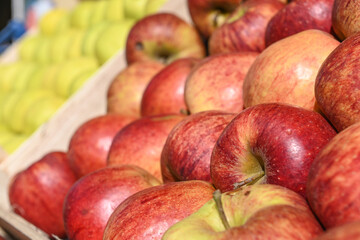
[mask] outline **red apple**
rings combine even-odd
[[[343,40],[348,37],[360,31],[360,5],[359,1],[353,0],[335,0],[334,2],[332,14],[332,23],[333,29],[335,33],[340,40]]]
[[[185,118],[175,126],[169,134],[162,152],[161,159],[161,167],[162,177],[164,182],[175,181],[198,180],[202,180],[211,182],[210,169],[210,160],[213,147],[222,131],[235,116],[235,114],[218,111],[205,111],[191,115]]]
[[[155,61],[140,61],[130,65],[123,69],[112,81],[108,89],[107,96],[107,113],[117,113],[123,115],[135,117],[141,117],[141,99],[144,91],[151,80],[164,66],[164,65]]]
[[[125,49],[127,62],[129,64],[137,61],[150,59],[159,61],[163,63],[169,63],[175,60],[175,59],[188,57],[203,58],[206,53],[204,44],[199,34],[194,27],[176,15],[169,13],[158,13],[144,17],[138,21],[132,28],[129,33]]]
[[[295,106],[275,103],[261,104],[246,109],[239,113],[223,131],[215,144],[211,158],[211,175],[214,185],[222,191],[228,191],[234,189],[237,185],[241,185],[248,182],[277,184],[288,188],[304,196],[306,191],[306,182],[309,170],[314,158],[321,149],[336,133],[329,123],[318,113]]]
[[[265,47],[265,33],[266,27],[271,18],[281,9],[286,5],[278,0],[248,0],[241,3],[231,15],[226,19],[225,23],[215,30],[212,34],[209,40],[209,49],[210,55],[221,53],[226,53],[242,51],[254,51],[261,52]]]
[[[325,228],[330,228],[342,225],[346,223],[360,220],[360,189],[358,186],[360,179],[359,171],[360,171],[360,123],[356,123],[339,133],[318,153],[310,169],[307,186],[307,197],[311,207]]]
[[[187,0],[187,4],[190,15],[193,22],[195,26],[201,34],[205,39],[209,38],[216,28],[217,28],[223,24],[225,20],[236,8],[244,0]]]
[[[266,29],[265,37],[265,41],[266,47],[277,41],[284,38],[292,35],[299,32],[310,29],[316,29],[331,33],[332,20],[331,19],[334,0],[296,0],[288,4],[275,15],[269,22]]]
[[[303,31],[276,42],[267,48],[258,56],[249,70],[244,80],[243,87],[244,104],[245,108],[262,103],[278,102],[296,105],[312,110],[316,110],[314,88],[316,76],[321,65],[329,54],[340,44],[332,35],[322,31],[313,29]]]
[[[111,240],[115,239],[119,240],[138,239],[147,239],[160,240],[164,232],[172,225],[188,216],[197,210],[212,198],[212,194],[214,190],[213,186],[209,183],[203,181],[193,180],[189,181],[167,183],[162,185],[149,188],[139,192],[129,197],[119,205],[111,216],[107,224],[104,234],[103,240]]]
[[[90,119],[82,124],[81,124],[72,136],[69,144],[67,156],[68,155],[70,165],[76,174],[80,177],[106,166],[106,159],[112,142],[117,132],[130,122],[135,120],[135,118],[114,114],[106,114]]]
[[[186,79],[190,72],[198,62],[200,60],[193,58],[182,58],[172,62],[152,78],[144,91],[141,102],[141,116],[149,116],[163,114],[173,114],[186,113],[187,111],[184,98],[184,91]]]
[[[240,112],[243,108],[243,81],[250,67],[258,55],[258,52],[236,52],[238,53],[218,54],[210,56],[202,60],[190,73],[185,85],[185,101],[190,113],[195,113],[210,110],[217,110],[233,112]]]
[[[180,115],[160,115],[158,116],[144,117],[134,121],[119,131],[114,138],[108,153],[107,162],[108,167],[121,164],[133,164],[143,168],[159,179],[161,179],[160,159],[162,150],[166,141],[168,135],[174,126],[186,116]]]
[[[359,73],[360,65],[358,59],[360,52],[360,33],[357,33],[343,41],[327,58],[322,65],[318,72],[315,83],[315,96],[320,109],[335,127],[339,132],[353,124],[360,121],[360,81],[358,71]]]
[[[232,239],[256,239],[277,240],[281,239],[292,240],[311,240],[315,237],[323,232],[322,228],[309,208],[305,199],[298,194],[286,188],[277,185],[265,184],[260,185],[255,185],[245,186],[238,190],[216,195],[195,213],[173,225],[164,234],[162,240],[168,240],[185,239],[190,240],[205,239],[209,240]]]
[[[338,227],[331,228],[326,231],[322,234],[312,240],[345,240],[356,239],[360,239],[360,221],[355,221],[357,222],[353,222],[342,225]]]
[[[73,240],[88,239],[102,239],[106,224],[111,215],[118,205],[128,197],[144,189],[155,186],[160,184],[160,181],[144,170],[138,167],[130,165],[123,165],[114,167],[106,167],[91,173],[83,177],[78,181],[74,185],[70,190],[65,200],[63,213],[66,231],[69,238]]]
[[[66,195],[68,191],[77,179],[75,174],[69,166],[67,157],[65,152],[56,151],[47,153],[40,159],[26,169],[19,172],[14,176],[9,186],[9,199],[13,210],[22,217],[48,234],[57,236],[61,238],[66,237],[62,215],[63,203]]]

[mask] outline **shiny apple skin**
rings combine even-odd
[[[337,37],[341,40],[343,40],[360,31],[360,2],[355,0],[335,0],[332,13],[332,23],[333,29]]]
[[[288,188],[300,194],[305,197],[306,193],[306,182],[310,167],[315,157],[324,145],[337,134],[329,123],[318,113],[291,105],[272,103],[267,104],[260,104],[240,112],[225,129],[218,139],[212,153],[211,162],[211,176],[215,187],[220,189],[222,192],[234,189],[234,184],[245,180],[251,177],[265,175],[258,179],[257,183],[267,183],[280,185]]]

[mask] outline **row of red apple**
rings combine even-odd
[[[359,236],[360,214],[359,210],[358,165],[360,134],[360,124],[357,119],[357,50],[359,34],[348,35],[343,42],[320,30],[305,30],[275,42],[256,53],[243,50],[239,53],[219,53],[205,57],[206,48],[199,34],[191,26],[172,14],[156,14],[139,20],[129,33],[126,50],[129,66],[121,72],[109,88],[108,114],[92,119],[80,126],[71,139],[67,152],[52,152],[15,177],[10,187],[9,197],[15,211],[47,233],[71,239],[234,239],[240,238],[281,239],[355,239]],[[279,4],[278,0],[249,0],[243,3],[237,2],[239,6],[267,3]],[[307,2],[310,6],[312,1],[294,0],[277,10],[278,14],[288,7]],[[118,102],[111,106],[111,101],[120,96]],[[189,0],[188,5],[191,13],[190,6],[198,1]],[[335,8],[346,1],[335,1]],[[162,64],[150,62],[159,58]]]

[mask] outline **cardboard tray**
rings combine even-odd
[[[126,67],[125,53],[122,49],[112,58],[107,62],[87,81],[81,89],[77,92],[65,103],[61,107],[48,122],[44,124],[24,143],[12,154],[6,157],[0,164],[0,227],[7,231],[17,239],[37,239],[35,240],[49,239],[47,235],[23,219],[12,212],[8,198],[8,186],[11,179],[16,173],[26,168],[41,157],[51,151],[66,151],[71,137],[77,128],[85,121],[96,116],[106,113],[106,95],[108,87],[112,81],[120,71]],[[162,12],[170,12],[177,15],[187,22],[192,22],[188,12],[186,0],[169,0],[160,10]],[[17,59],[16,43],[5,53],[0,62],[11,62]],[[6,239],[12,239],[8,235]]]

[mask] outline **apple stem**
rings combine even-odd
[[[219,189],[216,189],[213,194],[213,198],[215,202],[221,219],[224,225],[226,230],[230,229],[230,226],[228,221],[226,217],[225,211],[224,211],[222,202],[221,197],[222,195]]]
[[[258,173],[255,175],[244,180],[233,184],[235,190],[236,189],[241,188],[243,186],[254,183],[256,180],[264,176],[266,174],[263,171],[259,173]]]

